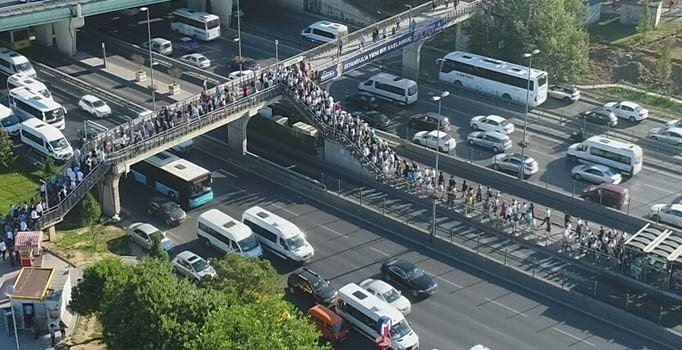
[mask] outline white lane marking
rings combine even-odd
[[[369,247],[369,249],[374,251],[384,256],[389,257],[390,255],[384,252],[373,247]]]
[[[505,305],[492,299],[486,297],[485,299],[486,301],[491,303],[508,310],[515,313],[515,314],[520,315],[527,318],[528,316],[522,312],[520,311],[515,310],[515,309]]]
[[[451,281],[437,275],[429,273],[426,274],[430,276],[430,277],[435,278],[446,283],[451,285],[459,289],[462,289],[463,287]]]
[[[280,210],[284,211],[295,216],[298,216],[301,215],[293,211],[288,209],[285,207],[275,203],[272,203],[270,204]]]
[[[324,225],[319,225],[318,227],[322,228],[339,236],[347,239],[350,238],[344,234],[341,233]]]
[[[596,345],[595,345],[590,342],[572,334],[555,327],[552,327],[552,329],[560,333],[576,340],[579,342],[584,343],[596,348]]]

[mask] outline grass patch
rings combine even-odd
[[[12,204],[20,204],[24,202],[29,202],[33,199],[38,197],[38,191],[40,184],[40,179],[42,179],[41,172],[30,164],[21,160],[17,160],[16,164],[12,167],[12,171],[4,171],[0,172],[0,212],[3,215],[7,213]]]
[[[614,44],[627,46],[633,49],[638,49],[649,45],[658,43],[661,40],[676,34],[682,31],[682,23],[676,21],[672,22],[664,22],[660,24],[658,28],[652,30],[645,34],[634,33],[634,29],[632,30],[634,34],[621,38],[612,42]]]
[[[113,256],[126,255],[130,254],[129,248],[125,231],[119,227],[113,226],[103,226],[99,225],[94,228],[95,233],[94,240],[89,228],[83,228],[72,230],[61,231],[57,233],[57,240],[53,242],[47,242],[46,247],[70,261],[77,266],[94,263],[106,257]]]
[[[617,88],[607,88],[595,90],[598,93],[602,93],[607,95],[616,97],[617,99],[630,100],[645,105],[652,106],[657,109],[670,113],[669,117],[675,118],[679,119],[682,114],[682,104],[676,102],[668,98],[649,95],[645,93],[616,87]]]
[[[608,16],[593,24],[588,27],[588,31],[592,39],[594,39],[614,44],[619,41],[625,40],[629,40],[634,36],[638,36],[634,26],[621,24],[618,16]]]

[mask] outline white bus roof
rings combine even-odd
[[[398,76],[386,73],[377,73],[369,79],[379,81],[385,82],[389,82],[393,85],[400,87],[407,87],[412,86],[417,84],[415,81]]]
[[[394,324],[401,321],[405,318],[400,311],[381,300],[377,297],[371,294],[365,289],[354,283],[349,283],[338,290],[339,299],[341,299],[345,302],[355,304],[354,307],[361,307],[367,310],[371,310],[380,316],[386,316],[390,318]]]
[[[203,21],[209,21],[211,20],[218,19],[220,18],[216,15],[205,12],[191,10],[186,8],[182,8],[176,10],[172,12],[172,14],[179,15]]]
[[[4,118],[8,117],[13,114],[13,111],[8,107],[1,103],[0,104],[0,119],[4,119]]]
[[[528,78],[528,67],[488,57],[461,51],[455,51],[448,54],[443,58],[466,63],[479,67],[484,67],[484,68],[506,73],[524,78]],[[542,74],[546,74],[546,72],[538,69],[531,69],[531,78],[536,78]]]
[[[205,175],[211,172],[182,158],[176,156],[171,153],[163,151],[144,160],[148,163],[175,175],[185,181],[191,181]]]
[[[199,221],[205,221],[218,227],[229,230],[235,240],[240,241],[247,238],[252,235],[251,229],[246,225],[242,223],[223,212],[217,209],[211,209],[199,215]]]
[[[42,111],[51,111],[58,108],[62,108],[62,106],[53,100],[45,97],[37,92],[32,91],[25,87],[18,87],[10,90],[10,95],[14,98],[18,99],[29,104],[34,107]]]
[[[31,130],[36,133],[41,134],[45,137],[47,141],[52,141],[62,139],[64,138],[64,135],[56,128],[36,118],[30,118],[22,123],[22,128]]]
[[[26,57],[14,51],[10,50],[6,48],[0,48],[0,59],[2,59],[12,63],[13,64],[19,64],[24,63],[29,61]]]
[[[275,228],[280,232],[283,239],[288,239],[297,236],[298,234],[302,234],[301,230],[295,225],[289,221],[258,206],[254,206],[246,210],[243,214],[251,220],[264,225]]]
[[[343,32],[347,32],[348,30],[347,26],[342,24],[333,22],[325,21],[319,21],[310,25],[309,27],[314,27],[326,29],[333,31]]]
[[[585,143],[594,143],[604,145],[616,149],[623,149],[635,151],[639,150],[641,153],[641,147],[637,145],[630,143],[622,142],[617,140],[609,139],[603,136],[599,135],[595,135],[582,142]]]

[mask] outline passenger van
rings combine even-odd
[[[347,338],[350,330],[350,327],[348,323],[333,311],[322,305],[316,305],[308,310],[307,314],[311,323],[314,324],[325,340],[333,343],[341,341]]]
[[[33,78],[26,73],[19,73],[11,76],[7,79],[7,87],[11,90],[18,87],[24,87],[30,91],[34,93],[38,94],[49,100],[54,100],[49,90],[46,85],[34,78]]]
[[[390,338],[392,342],[392,349],[397,350],[410,350],[419,348],[419,339],[401,312],[354,283],[350,283],[339,289],[336,305],[336,311],[338,315],[345,319],[362,334],[373,341],[380,336],[378,329],[380,325],[378,323],[382,317],[386,317],[391,320],[390,329]]]
[[[0,72],[8,76],[10,76],[19,73],[24,73],[29,76],[35,78],[37,75],[29,60],[24,56],[18,53],[13,51],[6,48],[0,48]]]
[[[248,209],[243,213],[242,222],[249,227],[255,233],[263,247],[269,250],[274,254],[286,260],[291,260],[296,262],[303,263],[310,261],[314,254],[314,249],[307,241],[302,231],[295,225],[289,221],[266,210],[258,206],[255,206]]]
[[[633,176],[642,170],[643,154],[640,146],[607,138],[601,135],[593,136],[582,142],[571,145],[566,152],[569,159],[574,159],[587,164],[595,163],[604,165],[619,170],[627,175]]]
[[[418,87],[416,82],[412,80],[402,78],[391,74],[383,73],[379,73],[358,85],[359,90],[368,92],[377,96],[377,97],[396,102],[403,105],[408,105],[417,101],[418,97]]]
[[[200,239],[204,240],[207,246],[215,248],[225,253],[235,253],[247,257],[262,257],[262,249],[256,237],[250,228],[237,220],[217,209],[211,209],[201,214],[198,219],[198,224],[197,233]]]
[[[19,133],[21,126],[21,120],[15,115],[11,109],[0,103],[0,125],[1,129],[11,135],[16,135]]]
[[[143,44],[144,48],[149,48],[151,44],[151,50],[159,54],[168,56],[172,54],[173,50],[172,44],[169,40],[162,38],[154,38],[150,40],[152,41],[148,41]]]
[[[21,123],[20,136],[22,142],[39,153],[59,161],[66,161],[72,158],[73,154],[73,150],[68,141],[58,129],[36,118],[31,118]]]
[[[348,34],[348,27],[342,24],[325,21],[319,21],[310,25],[301,32],[301,36],[306,39],[314,42],[327,43],[338,39]]]

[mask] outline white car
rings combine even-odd
[[[626,119],[632,122],[640,121],[648,118],[648,110],[633,102],[625,101],[619,102],[610,102],[605,104],[604,107],[607,111],[612,112],[619,118]]]
[[[228,75],[228,79],[230,80],[234,80],[238,79],[242,77],[250,76],[254,76],[255,74],[256,73],[252,70],[242,70],[241,72],[237,70],[237,71],[232,72]]]
[[[666,123],[665,127],[667,128],[674,127],[682,128],[682,120],[671,120],[667,122]]]
[[[79,101],[78,105],[81,109],[95,117],[102,118],[109,116],[112,112],[111,108],[102,100],[95,96],[91,95],[84,95]]]
[[[580,99],[580,92],[576,87],[572,86],[567,86],[556,84],[549,86],[548,93],[550,97],[564,101],[568,103],[575,102]]]
[[[211,66],[211,62],[208,58],[201,54],[197,53],[191,53],[193,54],[188,54],[181,56],[180,60],[185,62],[196,67],[204,69],[208,68]]]
[[[514,153],[497,154],[493,159],[494,163],[493,165],[494,169],[508,172],[519,175],[522,162],[524,158],[523,169],[524,177],[529,177],[539,171],[539,163],[531,157],[525,154],[522,159],[521,154]]]
[[[614,173],[608,166],[593,164],[595,165],[584,164],[575,166],[571,171],[573,177],[578,180],[583,180],[598,184],[605,183],[618,184],[622,182],[622,177],[620,173]]]
[[[174,247],[173,242],[167,238],[166,233],[152,225],[147,223],[134,223],[129,226],[127,232],[129,239],[133,242],[139,245],[145,250],[149,250],[152,248],[154,237],[156,236],[160,238],[160,245],[165,251],[170,253]]]
[[[432,131],[421,131],[416,133],[413,137],[413,142],[419,145],[425,146],[429,148],[443,152],[449,152],[456,148],[456,140],[446,133],[441,131],[434,130]]]
[[[514,130],[514,125],[502,117],[495,115],[490,115],[486,116],[477,116],[472,118],[470,122],[470,126],[475,130],[488,131],[495,131],[504,134],[511,134]]]
[[[652,220],[653,220],[672,225],[682,227],[682,204],[672,204],[668,205],[664,204],[655,204],[650,209],[650,216]]]
[[[179,253],[177,256],[173,258],[172,263],[174,270],[179,274],[185,277],[199,281],[206,277],[216,277],[216,270],[207,261],[191,251],[186,250]]]
[[[682,146],[682,127],[665,127],[663,128],[654,128],[649,131],[648,139],[649,138],[653,140],[672,144],[678,146]]]
[[[411,310],[411,302],[397,290],[389,284],[381,280],[369,278],[361,282],[359,285],[370,293],[392,306],[402,313],[405,316],[409,314]]]

